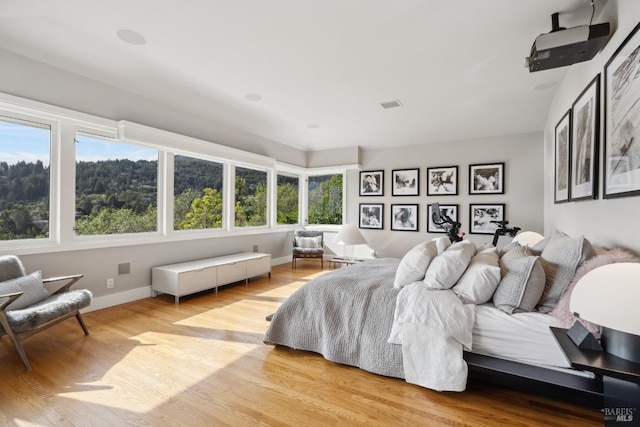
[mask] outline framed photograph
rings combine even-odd
[[[505,204],[470,204],[470,233],[475,234],[493,234],[498,227],[499,226],[491,221],[501,221],[505,220]]]
[[[427,196],[444,195],[458,195],[458,183],[457,179],[458,171],[458,166],[450,166],[446,167],[441,167],[427,168]]]
[[[410,169],[392,170],[392,196],[415,196],[419,195],[419,168],[414,169]]]
[[[368,229],[383,229],[383,224],[384,204],[380,203],[370,204],[364,203],[359,204],[359,228]]]
[[[600,75],[598,74],[587,86],[572,105],[571,131],[572,141],[570,148],[570,169],[571,173],[569,193],[570,200],[584,200],[597,198],[599,144],[600,100]]]
[[[377,171],[360,171],[360,189],[359,196],[384,196],[384,170],[379,170]]]
[[[391,230],[404,231],[418,231],[418,204],[391,204]]]
[[[481,164],[469,165],[469,194],[473,195],[482,194],[504,194],[504,162],[499,163]]]
[[[570,163],[569,159],[570,155],[571,135],[571,110],[568,110],[555,127],[554,170],[554,203],[560,203],[569,201],[570,195],[569,189],[570,169]]]
[[[605,65],[604,72],[605,101],[604,158],[604,181],[603,198],[610,198],[640,195],[640,102],[640,76],[636,70],[640,63],[640,24],[638,24],[631,33],[623,42]]]
[[[433,215],[432,204],[427,204],[427,232],[432,233],[446,233],[447,231],[439,225],[433,222]],[[446,205],[441,204],[439,205],[441,213],[444,213],[454,221],[458,222],[458,205],[454,204]]]

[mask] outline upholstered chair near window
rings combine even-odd
[[[324,246],[323,238],[324,234],[322,231],[308,230],[296,230],[294,234],[292,254],[292,268],[296,268],[296,262],[298,258],[304,258],[319,259],[321,262],[321,267],[323,270]]]
[[[17,350],[27,370],[31,370],[31,366],[20,341],[75,315],[86,336],[89,333],[80,314],[80,310],[91,305],[92,295],[89,290],[69,290],[70,286],[82,278],[82,274],[46,279],[42,279],[40,270],[27,275],[23,265],[19,258],[15,256],[0,256],[0,337],[6,334]],[[57,282],[65,283],[50,294],[43,284]]]

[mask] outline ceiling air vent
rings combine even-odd
[[[385,109],[389,109],[403,106],[399,100],[392,100],[394,101],[382,102],[380,105]]]

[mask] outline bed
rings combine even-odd
[[[407,286],[397,286],[397,277],[409,253],[402,260],[390,258],[375,259],[333,271],[311,280],[291,295],[274,314],[264,338],[264,343],[319,353],[329,361],[357,367],[376,374],[405,379],[406,373],[403,361],[403,344],[389,343],[390,337],[397,323],[397,303],[412,285],[424,293],[424,283],[417,281]],[[493,300],[479,304],[464,304],[465,309],[472,311],[472,343],[464,347],[463,355],[470,377],[492,382],[599,409],[602,404],[602,385],[599,379],[586,372],[573,370],[550,331],[550,327],[565,327],[572,320],[537,311],[514,310],[511,314],[497,308]],[[588,271],[587,258],[594,258],[595,253],[585,257],[586,251],[581,243],[579,262],[584,265],[582,275]],[[570,277],[578,276],[578,262],[574,262]],[[440,260],[447,248],[431,258]],[[429,339],[422,344],[421,351],[429,348]],[[621,262],[628,261],[631,255],[619,256]],[[570,292],[572,282],[566,284],[563,290]],[[593,265],[605,262],[590,260]],[[437,291],[454,293],[451,289]],[[563,255],[567,249],[564,245],[561,251]],[[479,247],[474,254],[482,252]],[[542,258],[542,253],[533,257]],[[457,282],[463,282],[459,276]]]

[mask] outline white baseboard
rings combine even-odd
[[[147,286],[143,287],[108,295],[102,296],[94,298],[91,305],[81,312],[89,312],[122,304],[142,299],[147,298],[152,296],[151,286]]]
[[[291,263],[292,259],[292,256],[290,255],[288,256],[277,258],[272,258],[271,263],[272,266],[289,263]]]

